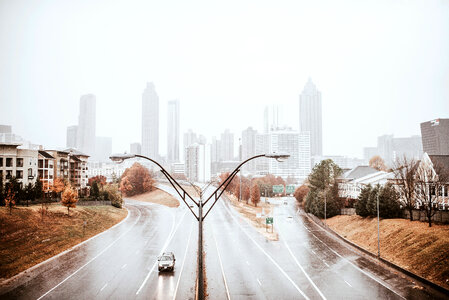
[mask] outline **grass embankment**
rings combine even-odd
[[[47,213],[43,218],[39,211],[40,205],[14,208],[10,216],[8,208],[0,207],[0,278],[5,279],[13,276],[59,253],[64,251],[89,238],[109,228],[123,219],[127,214],[127,210],[116,208],[112,206],[91,206],[70,208],[70,216],[67,215],[67,208],[57,204],[49,205]]]
[[[134,200],[153,203],[163,205],[170,207],[178,207],[180,204],[178,200],[168,193],[159,189],[155,188],[153,191],[133,196],[127,198]]]
[[[380,221],[380,249],[381,257],[405,269],[449,289],[449,225],[438,225],[434,224],[429,228],[427,223],[416,221],[411,222],[404,219],[385,219]],[[377,255],[377,218],[363,218],[359,216],[342,216],[336,216],[327,220],[329,227],[347,239]]]
[[[256,208],[253,204],[246,204],[246,201],[238,201],[235,196],[227,194],[227,196],[231,203],[234,208],[259,232],[264,235],[268,239],[274,241],[278,240],[278,236],[277,231],[271,232],[271,225],[268,226],[268,233],[265,221],[265,217],[269,215],[273,208],[273,204],[269,204],[261,201],[258,204]],[[265,214],[261,218],[257,218],[257,214],[262,214],[262,208]]]

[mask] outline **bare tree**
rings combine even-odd
[[[403,206],[409,211],[410,217],[410,221],[413,221],[413,210],[416,206],[417,198],[416,191],[417,193],[417,172],[419,161],[413,159],[409,159],[405,156],[401,157],[403,158],[398,158],[395,163],[393,169],[394,177],[395,175],[396,186],[400,196],[400,201]]]
[[[421,203],[421,207],[425,210],[426,215],[430,228],[432,225],[432,218],[438,209],[438,201],[440,196],[443,196],[442,192],[443,192],[445,186],[449,185],[449,171],[442,166],[443,165],[436,163],[433,165],[429,158],[429,161],[422,161],[418,169],[417,174],[417,185],[418,197]]]
[[[374,156],[369,160],[369,166],[379,171],[387,171],[388,168],[387,167],[385,164],[385,161],[378,155]]]

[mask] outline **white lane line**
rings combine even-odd
[[[323,263],[329,268],[330,267],[329,264],[327,264],[323,259]]]
[[[108,284],[107,282],[100,290],[100,292],[104,290]]]
[[[180,272],[177,283],[175,289],[173,297],[173,300],[177,299],[176,298],[177,293],[181,277],[186,260],[186,258],[188,250],[190,243],[193,227],[193,222],[192,220],[191,227],[187,243],[186,250],[184,256],[183,261]]]
[[[299,262],[295,256],[287,243],[285,238],[283,236],[280,231],[280,228],[278,228],[280,236],[283,241],[285,246],[293,258],[295,262],[299,267],[304,274],[308,280],[319,294],[321,297],[321,298],[326,300],[327,299],[324,295],[312,280],[305,270]]]
[[[262,285],[259,279],[257,277],[256,279],[257,281],[260,286],[262,286]]]
[[[128,264],[124,264],[121,268],[122,269],[124,269],[127,265]]]
[[[164,252],[166,248],[172,239],[174,235],[182,221],[187,211],[185,211],[181,218],[181,219],[176,226],[176,229],[175,226],[175,215],[172,213],[173,220],[172,227],[171,231],[168,237],[159,254],[160,255]],[[136,293],[136,295],[138,295],[148,280],[153,271],[158,263],[157,260],[153,265],[151,269],[148,273],[143,282],[139,288]]]
[[[356,269],[365,275],[378,283],[398,296],[403,299],[407,299],[406,298],[402,296],[394,290],[367,272],[363,270],[357,266],[345,257],[341,255],[338,253],[324,242],[319,238],[312,232],[310,233],[319,241],[324,245],[336,255],[344,260]],[[302,222],[300,219],[299,221],[302,223]]]
[[[344,280],[346,284],[352,288],[352,286],[348,281]]]
[[[82,266],[51,289],[37,299],[38,300],[42,299],[46,296],[51,292],[61,285],[80,271],[105,252],[132,229],[137,223],[141,216],[140,210],[138,210],[139,214],[138,218],[136,220],[132,226],[126,231],[123,233],[115,240],[99,253]]]
[[[247,236],[259,249],[281,272],[290,282],[301,295],[305,298],[309,300],[309,298],[288,275],[272,257],[254,240],[244,229],[237,220],[229,209],[223,203],[223,205],[228,212],[241,229]]]
[[[217,242],[215,236],[213,228],[213,226],[211,226],[212,231],[212,235],[214,239],[217,251],[218,256],[221,269],[223,279],[225,286],[227,298],[229,300],[231,299],[230,296],[229,290],[226,279],[224,272],[224,270],[222,262],[220,253]]]

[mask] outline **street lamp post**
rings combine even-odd
[[[380,213],[379,215],[379,191],[377,194],[377,216],[378,238],[378,258],[380,258],[380,232],[379,217]]]
[[[199,201],[195,201],[175,179],[156,161],[143,155],[133,154],[119,154],[110,156],[110,159],[115,162],[121,162],[127,159],[136,158],[143,158],[148,160],[157,165],[162,173],[167,179],[197,220],[199,225],[198,246],[198,292],[198,299],[204,299],[204,294],[203,263],[203,221],[236,175],[240,170],[241,167],[250,160],[262,157],[273,158],[280,162],[287,160],[290,156],[289,154],[277,153],[270,154],[263,154],[254,156],[242,162],[236,168],[215,190],[207,199],[207,200],[203,202],[203,191],[200,192],[200,197]],[[198,209],[198,216],[187,203],[186,196],[197,205]],[[204,215],[203,208],[210,199],[214,198],[213,202]]]

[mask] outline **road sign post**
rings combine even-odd
[[[273,231],[273,217],[267,217],[266,220],[266,232],[268,228],[269,223],[270,224],[272,225],[272,233]]]
[[[295,188],[295,186],[293,185],[287,185],[286,188],[286,194],[292,194],[290,195],[294,194]]]
[[[273,185],[273,193],[276,194],[283,194],[284,192],[284,186],[282,185]]]

